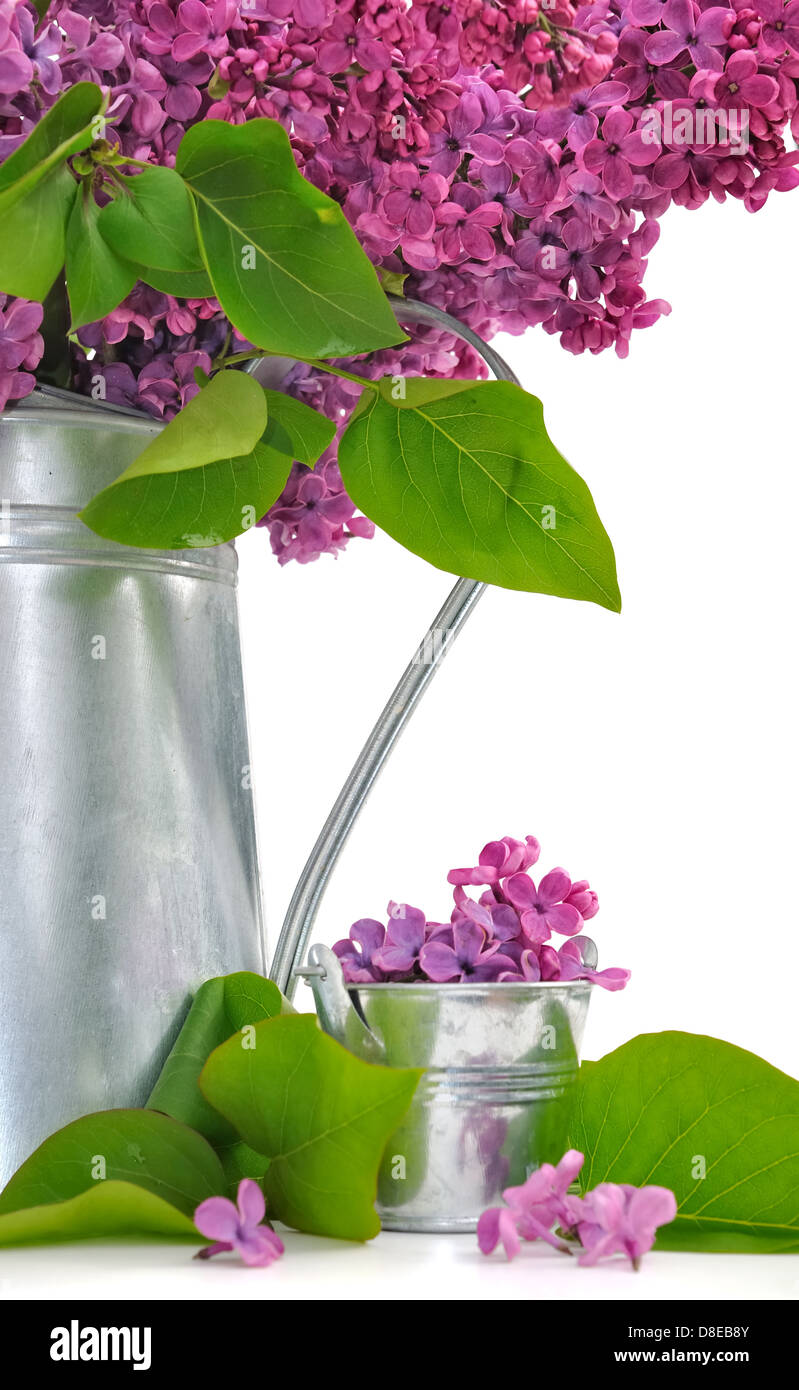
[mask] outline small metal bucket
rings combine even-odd
[[[435,671],[487,586],[460,578],[440,609],[375,724],[324,824],[294,891],[271,965],[271,975],[291,998],[299,976],[312,985],[322,1028],[365,1061],[426,1068],[404,1123],[389,1142],[379,1178],[377,1208],[385,1229],[438,1232],[474,1230],[482,1210],[500,1202],[503,1188],[519,1184],[544,1161],[557,1161],[566,1149],[568,1124],[591,986],[588,982],[529,984],[415,984],[346,986],[337,957],[325,946],[310,947],[308,968],[301,965],[328,880],[371,789]],[[393,305],[400,324],[443,329],[471,346],[497,379],[519,384],[508,364],[473,331],[436,307],[394,298]],[[594,944],[583,937],[586,965],[596,968]]]
[[[39,391],[1,416],[0,451],[0,740],[3,752],[0,809],[0,1186],[47,1134],[85,1112],[144,1103],[179,1029],[193,989],[209,977],[239,969],[263,970],[260,901],[236,603],[236,555],[232,546],[172,553],[127,548],[99,538],[74,513],[127,466],[161,428],[153,419],[59,392]]]
[[[528,984],[385,984],[346,986],[337,957],[327,947],[313,946],[308,956],[312,967],[306,971],[323,1028],[356,1055],[369,1062],[426,1068],[403,1125],[390,1139],[378,1182],[377,1209],[385,1229],[434,1232],[473,1231],[483,1209],[501,1203],[502,1189],[519,1184],[543,1162],[558,1162],[565,1150],[580,1049],[592,985],[587,982]]]

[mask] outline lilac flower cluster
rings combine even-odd
[[[502,1194],[506,1207],[486,1209],[478,1224],[478,1243],[483,1254],[491,1254],[501,1243],[509,1260],[519,1253],[522,1241],[542,1240],[561,1251],[570,1253],[574,1242],[581,1248],[579,1263],[587,1267],[617,1253],[627,1256],[636,1270],[641,1258],[653,1245],[657,1228],[674,1220],[678,1204],[672,1190],[652,1185],[639,1188],[632,1185],[604,1183],[589,1191],[581,1198],[567,1193],[582,1168],[585,1156],[575,1150],[569,1150],[556,1166],[546,1163],[533,1172],[523,1185],[506,1189]]]
[[[339,202],[371,259],[387,271],[407,275],[406,293],[455,314],[485,338],[539,324],[572,352],[614,350],[625,357],[632,333],[670,311],[663,299],[647,299],[642,283],[661,217],[672,202],[690,208],[732,196],[756,212],[772,191],[796,187],[798,154],[783,143],[785,127],[799,135],[799,0],[732,0],[728,6],[701,0],[556,0],[545,7],[536,0],[130,0],[55,0],[38,29],[32,4],[0,0],[0,159],[16,147],[66,84],[88,78],[110,87],[109,133],[133,157],[169,165],[187,125],[209,116],[237,123],[262,115],[283,123],[305,176]],[[181,303],[138,286],[119,311],[80,335],[91,361],[76,356],[76,384],[169,418],[193,392],[192,365],[221,357],[236,340],[214,301]],[[307,561],[373,529],[344,500],[333,449],[317,470],[322,490],[298,464],[267,523],[277,557]],[[358,364],[360,374],[480,375],[479,359],[443,332],[415,329],[411,343]],[[322,404],[342,426],[355,401],[350,382],[320,383],[312,369],[298,368],[290,376],[289,389]],[[747,140],[709,137],[706,113],[746,118]],[[8,398],[31,389],[25,372],[0,364],[0,381]]]
[[[509,837],[485,845],[476,866],[451,870],[447,879],[454,887],[454,907],[449,923],[429,922],[422,911],[407,904],[389,903],[387,927],[373,918],[359,919],[350,929],[349,936],[333,945],[347,982],[356,984],[430,981],[436,983],[525,982],[588,980],[612,991],[624,988],[631,972],[614,967],[597,972],[585,963],[593,943],[581,933],[584,923],[598,912],[598,897],[585,880],[573,882],[562,868],[553,869],[536,884],[526,871],[537,862],[541,846],[529,835],[523,842]],[[477,901],[465,892],[466,886],[483,886],[485,890]],[[560,948],[551,943],[552,933],[568,938]]]

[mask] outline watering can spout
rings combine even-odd
[[[367,1026],[353,1003],[346,987],[340,962],[334,953],[326,945],[313,945],[308,954],[309,966],[296,972],[305,977],[312,988],[318,1017],[324,1031],[356,1055],[367,1061],[384,1064],[386,1060],[383,1045]]]

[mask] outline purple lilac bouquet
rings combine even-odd
[[[504,1207],[485,1210],[478,1224],[478,1243],[483,1254],[490,1254],[501,1244],[509,1260],[519,1253],[522,1242],[540,1239],[565,1254],[580,1250],[579,1263],[588,1267],[619,1252],[628,1257],[637,1271],[642,1255],[652,1248],[657,1228],[672,1221],[677,1213],[676,1195],[669,1189],[653,1185],[638,1187],[628,1184],[601,1183],[581,1198],[567,1192],[583,1167],[584,1154],[570,1149],[556,1166],[546,1163],[532,1173],[523,1185],[503,1191]]]
[[[454,907],[449,923],[428,921],[422,911],[407,904],[388,903],[388,926],[368,917],[353,923],[348,936],[333,945],[348,984],[413,982],[453,983],[574,981],[586,980],[613,991],[624,988],[630,977],[629,970],[614,968],[597,971],[588,964],[594,953],[593,942],[581,933],[585,922],[598,912],[598,897],[585,880],[573,882],[562,868],[553,869],[536,884],[527,872],[538,860],[541,846],[534,836],[521,841],[508,837],[486,844],[476,866],[450,870],[447,881],[454,886]],[[477,901],[466,893],[466,886],[486,887]],[[552,941],[552,933],[568,938],[559,948]]]
[[[757,212],[772,191],[796,187],[798,153],[784,144],[786,126],[799,135],[799,0],[734,0],[728,5],[689,0],[446,0],[114,0],[54,0],[40,23],[33,3],[0,0],[0,160],[12,153],[67,85],[89,79],[110,90],[107,137],[132,158],[170,167],[185,129],[208,117],[238,124],[263,115],[283,124],[303,175],[338,202],[386,284],[453,314],[486,338],[539,324],[570,352],[628,351],[631,334],[670,311],[664,299],[647,299],[642,282],[661,216],[673,202],[691,209],[733,196]],[[241,346],[215,300],[178,299],[138,284],[115,312],[80,331],[71,354],[75,388],[91,393],[100,375],[106,398],[168,419],[198,391],[194,370],[210,371]],[[263,519],[278,560],[305,563],[374,531],[344,495],[334,442],[313,470],[297,462],[283,494]],[[478,377],[482,367],[474,352],[448,332],[424,327],[399,348],[376,352],[358,370],[371,376]],[[0,303],[0,406],[31,391],[41,351],[41,309],[19,301]],[[358,385],[300,364],[289,371],[283,387],[344,426],[360,393]]]

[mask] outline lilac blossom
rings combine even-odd
[[[21,299],[10,300],[8,296],[0,295],[0,410],[4,409],[10,399],[18,399],[28,395],[36,381],[31,371],[39,364],[44,348],[43,340],[39,332],[44,312],[40,304]]]
[[[12,153],[66,86],[83,79],[109,87],[108,135],[130,158],[170,166],[186,127],[207,117],[235,123],[266,116],[285,126],[300,170],[339,204],[372,261],[406,276],[405,293],[448,311],[486,338],[539,325],[568,351],[628,355],[633,336],[670,311],[665,301],[644,291],[648,255],[642,237],[672,204],[696,209],[709,199],[735,198],[757,212],[772,193],[799,186],[798,154],[784,143],[788,126],[799,136],[799,0],[760,0],[754,9],[678,0],[563,0],[544,16],[534,0],[420,0],[411,7],[402,0],[257,0],[246,8],[232,0],[53,0],[41,25],[31,2],[0,0],[0,160]],[[100,376],[108,396],[169,420],[195,389],[187,364],[242,347],[216,303],[187,305],[139,286],[103,323],[83,328],[73,350],[74,385],[92,392]],[[282,494],[262,522],[279,562],[308,563],[375,531],[344,494],[334,443],[312,473],[295,462]],[[746,149],[721,142],[699,148],[651,143],[643,139],[643,112],[665,101],[748,111],[751,138]],[[483,370],[473,351],[438,330],[417,327],[403,347],[343,365],[363,375],[479,376]],[[328,410],[341,432],[357,399],[349,383],[303,367],[291,373],[286,390]],[[35,384],[30,362],[2,370],[6,399],[17,399]]]
[[[530,943],[536,945],[546,942],[553,930],[568,937],[578,932],[582,925],[582,918],[578,910],[566,900],[572,888],[571,880],[563,869],[557,867],[544,876],[537,887],[529,875],[522,873],[513,874],[504,885],[505,895],[519,913],[524,934]]]
[[[691,0],[667,0],[661,17],[664,28],[651,35],[646,41],[644,51],[648,60],[658,66],[668,64],[686,52],[696,68],[720,68],[722,64],[719,48],[729,35],[736,18],[735,10],[717,6],[702,10]]]
[[[198,1230],[214,1243],[199,1251],[197,1257],[207,1259],[219,1253],[236,1250],[245,1264],[254,1267],[268,1266],[284,1253],[284,1243],[269,1224],[264,1224],[265,1210],[265,1198],[258,1183],[247,1178],[240,1180],[236,1204],[222,1196],[208,1198],[196,1208],[193,1219]]]
[[[553,1227],[567,1222],[569,1215],[566,1200],[567,1191],[581,1170],[584,1160],[583,1153],[569,1149],[556,1166],[545,1162],[529,1176],[523,1185],[505,1189],[502,1194],[506,1207],[487,1209],[480,1217],[477,1230],[479,1248],[485,1254],[491,1254],[500,1242],[508,1258],[513,1258],[521,1249],[521,1240],[531,1241],[539,1238],[561,1251],[568,1249],[564,1241],[553,1234]]]
[[[619,1252],[628,1257],[636,1271],[643,1255],[652,1248],[658,1227],[673,1221],[678,1211],[674,1192],[663,1187],[602,1183],[579,1198],[567,1191],[583,1168],[584,1155],[577,1150],[569,1150],[555,1167],[545,1162],[520,1186],[508,1187],[502,1194],[505,1206],[487,1209],[478,1222],[478,1245],[483,1254],[490,1255],[501,1244],[508,1259],[514,1258],[521,1250],[521,1241],[543,1240],[561,1252],[579,1251],[579,1265],[590,1266]]]
[[[596,952],[592,941],[581,933],[582,925],[598,911],[598,898],[585,879],[573,882],[562,868],[543,876],[538,889],[525,871],[540,857],[539,841],[529,834],[523,841],[509,836],[485,844],[474,867],[450,870],[447,881],[453,886],[454,904],[449,922],[427,920],[422,911],[405,903],[389,902],[387,926],[374,919],[360,919],[350,930],[349,936],[332,947],[340,962],[346,983],[352,984],[415,982],[528,984],[583,981],[614,991],[626,986],[631,972],[619,968],[595,969]],[[553,932],[568,938],[559,948],[550,941]],[[484,886],[478,900],[466,893],[468,887]]]
[[[669,1189],[652,1185],[639,1188],[629,1184],[603,1183],[588,1192],[585,1197],[567,1196],[565,1202],[567,1213],[565,1224],[576,1231],[583,1249],[578,1259],[581,1265],[590,1266],[618,1252],[628,1257],[634,1269],[638,1269],[642,1255],[652,1248],[658,1227],[673,1221],[677,1213],[677,1203],[674,1193]]]

